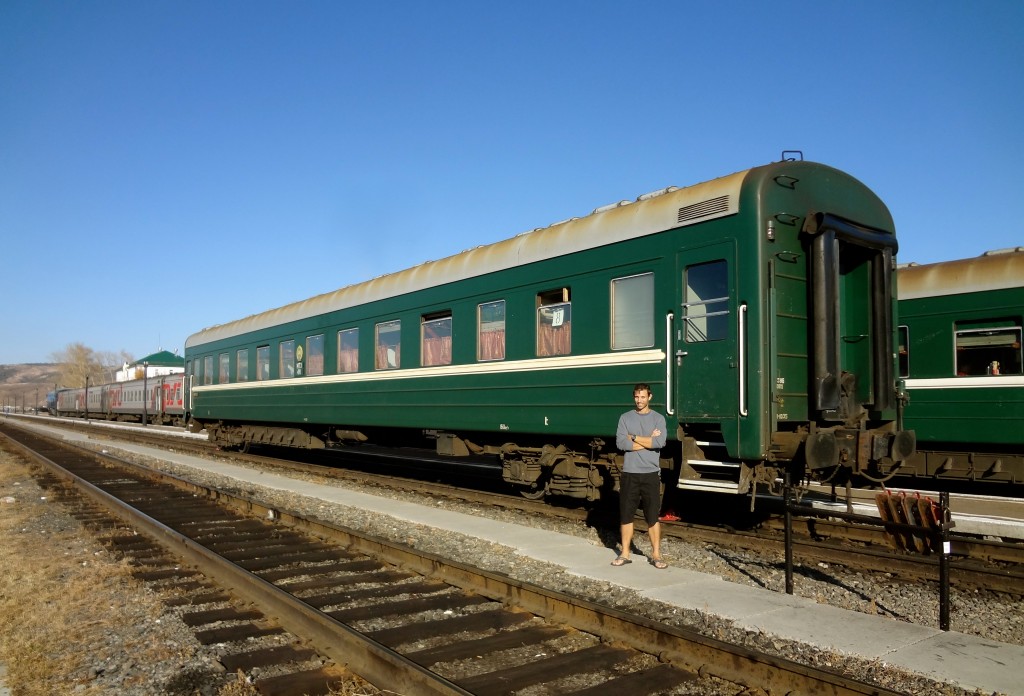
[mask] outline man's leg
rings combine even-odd
[[[632,540],[634,533],[634,523],[620,524],[621,540],[621,547],[620,556],[624,558],[629,558]]]
[[[660,523],[656,523],[648,527],[648,532],[652,547],[652,559],[656,560],[661,558],[660,544],[661,536]]]

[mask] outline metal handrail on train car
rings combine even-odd
[[[748,415],[746,381],[747,370],[746,361],[746,331],[747,303],[741,303],[737,314],[738,322],[738,336],[739,346],[738,350],[739,366],[739,415],[744,417]]]
[[[674,343],[673,338],[674,312],[669,312],[666,317],[666,348],[665,352],[666,366],[666,415],[675,415],[675,410],[673,405],[674,385],[672,381],[672,358],[670,351]],[[678,350],[675,354],[676,358],[680,360],[686,353]]]

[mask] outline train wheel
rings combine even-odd
[[[517,489],[520,495],[525,498],[531,500],[538,500],[543,498],[545,494],[544,488],[537,488],[522,486],[517,486]]]

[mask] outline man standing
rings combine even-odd
[[[660,451],[666,444],[666,422],[661,414],[650,409],[651,390],[648,384],[636,384],[633,394],[636,409],[622,414],[618,423],[616,439],[617,447],[625,453],[623,469],[620,479],[620,514],[621,554],[612,562],[612,566],[622,566],[630,563],[631,544],[634,532],[633,518],[639,505],[642,505],[652,547],[650,563],[660,570],[668,567],[662,559],[660,551],[660,529],[658,517],[660,508]]]

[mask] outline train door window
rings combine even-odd
[[[242,349],[237,351],[236,360],[236,381],[241,382],[248,381],[248,373],[249,349]]]
[[[962,329],[958,325],[955,337],[955,350],[956,372],[958,376],[1002,375],[1007,374],[1018,375],[1022,374],[1022,331],[1020,326]]]
[[[690,342],[701,342],[723,340],[728,337],[728,267],[724,259],[687,267],[684,274],[685,290],[683,306],[683,319],[685,327],[685,341]]]
[[[214,372],[213,365],[213,356],[204,356],[203,375],[203,384],[208,385],[213,383],[213,376]]]
[[[269,345],[257,346],[257,381],[264,381],[270,379],[270,349]]]
[[[611,283],[611,346],[613,350],[649,347],[653,346],[655,341],[654,306],[654,276],[652,272],[628,277],[613,279]]]
[[[537,355],[541,357],[563,355],[568,355],[571,351],[571,311],[570,292],[569,288],[562,288],[537,294]]]
[[[375,369],[396,369],[400,367],[400,337],[401,331],[399,319],[377,324],[375,328]]]
[[[910,377],[909,364],[909,327],[901,324],[898,328],[898,375],[901,379]]]
[[[477,358],[481,361],[503,360],[505,356],[505,321],[506,313],[504,300],[478,304],[478,327]]]
[[[229,353],[222,353],[218,355],[219,359],[218,383],[228,383],[229,381],[230,360]]]
[[[450,311],[421,316],[421,366],[430,366],[449,365],[452,361],[452,316]]]
[[[352,373],[358,371],[359,359],[359,328],[354,328],[338,331],[338,373]]]
[[[319,376],[324,374],[324,334],[307,337],[306,341],[305,372],[307,376]]]
[[[279,366],[279,378],[283,379],[294,377],[296,365],[295,344],[295,340],[280,341]]]

